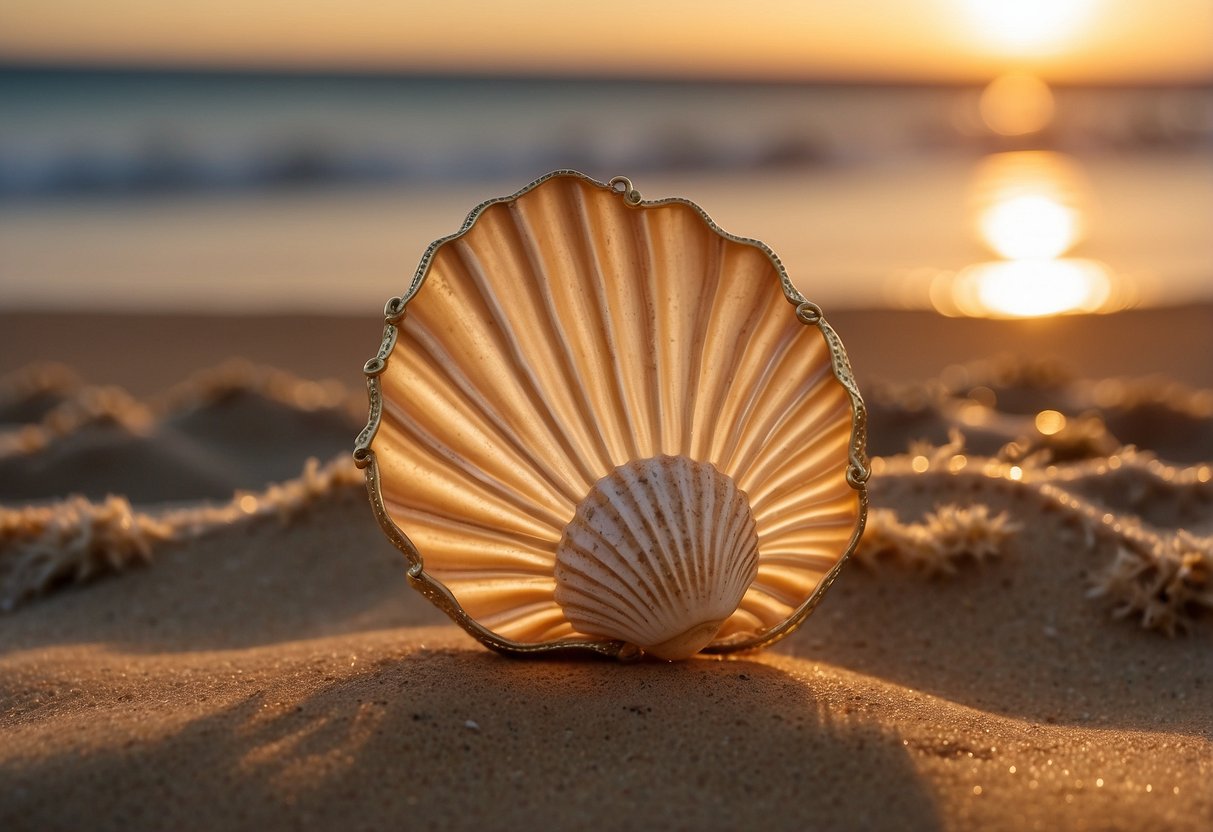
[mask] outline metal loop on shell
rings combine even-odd
[[[389,299],[385,305],[384,312],[384,318],[387,323],[398,323],[405,313],[406,303],[402,297],[396,296]]]
[[[822,319],[823,315],[822,311],[818,305],[809,301],[801,301],[796,308],[796,317],[803,323],[807,325],[817,325]]]
[[[846,475],[848,483],[855,488],[860,488],[867,482],[870,476],[870,469],[859,463],[854,461],[848,466]]]
[[[638,206],[643,200],[639,191],[635,189],[631,181],[627,177],[617,176],[610,180],[608,184],[613,191],[623,196],[626,203],[632,206]]]

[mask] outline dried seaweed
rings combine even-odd
[[[119,573],[151,561],[156,548],[168,542],[200,536],[239,521],[273,516],[286,524],[311,507],[342,492],[353,493],[362,486],[363,476],[344,455],[324,465],[310,458],[299,477],[273,485],[261,492],[237,492],[229,502],[216,506],[193,506],[158,512],[136,511],[124,497],[112,496],[98,503],[76,496],[47,505],[16,508],[0,507],[0,610],[9,610],[62,584],[87,582],[103,575]]]
[[[1139,617],[1143,627],[1159,630],[1171,636],[1190,627],[1199,611],[1213,611],[1213,538],[1201,538],[1182,530],[1174,536],[1147,546],[1128,541],[1121,542],[1112,564],[1096,577],[1088,594],[1095,598],[1106,598],[1114,602],[1113,614],[1118,617]]]
[[[1006,543],[1022,528],[1004,512],[992,514],[988,506],[980,503],[965,507],[947,503],[926,514],[921,523],[902,523],[891,509],[874,509],[870,512],[867,530],[854,556],[858,562],[872,569],[882,562],[890,562],[931,575],[947,575],[956,573],[959,564],[967,560],[978,564],[1002,554]]]

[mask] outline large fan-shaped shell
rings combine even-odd
[[[410,573],[419,587],[483,642],[501,649],[525,650],[580,645],[615,653],[625,644],[653,650],[625,633],[592,626],[557,585],[560,542],[575,536],[579,509],[601,481],[631,462],[673,457],[711,468],[745,501],[757,540],[757,564],[739,597],[707,649],[752,648],[788,633],[807,614],[859,538],[866,504],[862,406],[840,343],[817,309],[792,288],[777,259],[761,244],[722,233],[697,206],[682,200],[642,202],[628,184],[621,190],[567,170],[548,175],[512,197],[487,202],[472,212],[462,231],[430,246],[406,295],[388,302],[386,334],[379,355],[366,364],[373,413],[354,455],[368,470],[368,484],[382,525],[414,563]],[[710,533],[670,527],[673,536]]]

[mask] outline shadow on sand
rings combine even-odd
[[[291,690],[262,690],[155,741],[110,748],[82,759],[68,752],[1,772],[6,783],[0,821],[6,828],[232,829],[315,828],[614,829],[657,828],[716,829],[937,829],[936,811],[899,739],[807,683],[762,663],[698,661],[679,665],[640,663],[623,672],[611,662],[513,661],[480,650],[422,650],[308,688],[297,700]]]
[[[1025,531],[1010,540],[1002,556],[981,564],[961,563],[955,575],[931,578],[889,563],[873,569],[849,563],[816,612],[794,636],[775,648],[782,652],[843,667],[988,712],[1037,722],[1186,733],[1207,733],[1213,704],[1213,622],[1206,615],[1186,634],[1172,638],[1143,629],[1138,621],[1114,619],[1106,601],[1087,597],[1092,575],[1108,566],[1115,554],[1115,541],[1103,540],[1088,546],[1079,527],[1027,491],[996,480],[942,476],[929,483],[924,476],[905,482],[873,481],[873,505],[896,506],[902,519],[913,520],[941,504],[982,502],[1009,514]]]

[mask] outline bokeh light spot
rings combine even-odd
[[[1001,135],[1016,136],[1039,132],[1049,125],[1054,115],[1054,99],[1048,85],[1034,76],[1022,73],[1010,73],[997,78],[987,86],[980,97],[979,106],[982,120],[989,129]]]
[[[1049,436],[1055,435],[1065,428],[1066,422],[1066,417],[1058,411],[1050,409],[1039,411],[1035,418],[1035,425],[1037,429],[1042,435]]]

